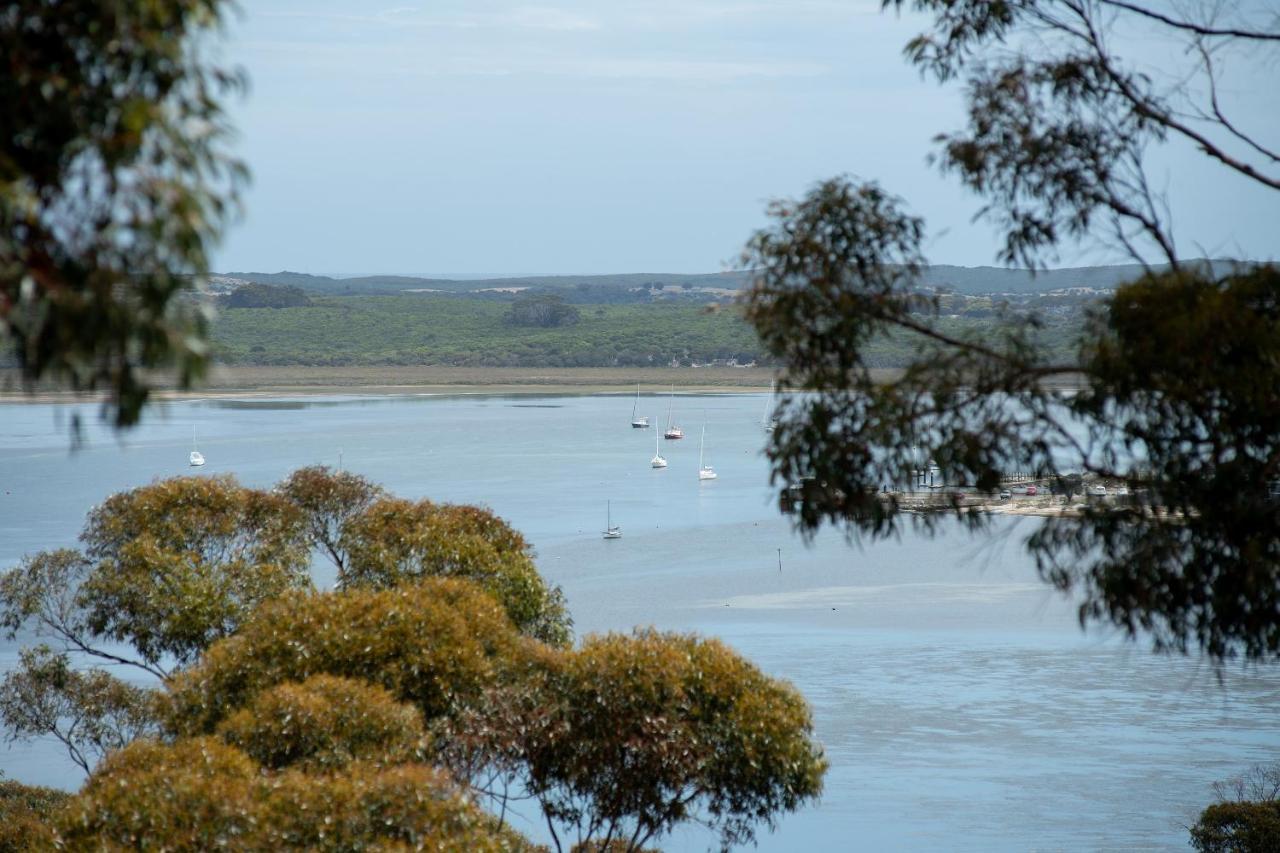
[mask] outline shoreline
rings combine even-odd
[[[300,398],[347,395],[378,396],[501,394],[585,395],[635,393],[638,383],[641,393],[667,393],[674,385],[676,392],[760,393],[769,391],[776,372],[766,367],[595,368],[471,368],[440,366],[279,367],[251,366],[220,366],[197,388],[183,391],[159,381],[151,395],[152,402],[239,398]],[[102,402],[106,395],[100,392],[82,393],[50,387],[22,390],[14,370],[0,371],[0,403],[34,404]]]
[[[665,394],[672,390],[682,393],[765,393],[771,389],[779,369],[754,366],[734,367],[718,366],[642,368],[600,367],[527,368],[523,367],[462,367],[431,365],[315,366],[214,366],[199,387],[180,391],[170,377],[155,379],[150,402],[176,402],[206,399],[296,399],[333,396],[492,395],[595,395],[636,393]],[[107,398],[104,392],[77,392],[43,383],[24,391],[17,369],[0,367],[0,404],[52,404],[101,403]],[[903,374],[900,368],[883,368],[870,371],[875,380],[889,382]],[[1067,392],[1080,386],[1068,378],[1048,386]]]

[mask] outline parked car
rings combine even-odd
[[[1028,485],[1026,488],[1026,494],[1029,496],[1034,496],[1037,494],[1038,490],[1037,486],[1033,485]]]
[[[1098,497],[1105,497],[1108,493],[1106,487],[1100,484],[1090,488],[1089,493],[1091,496]]]
[[[1001,500],[1010,500],[1013,494],[1007,489],[1000,491],[999,496]]]

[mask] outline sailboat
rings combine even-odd
[[[777,425],[777,418],[771,416],[773,410],[776,391],[776,380],[771,383],[771,390],[766,402],[766,407],[762,417],[762,426],[766,432],[773,432]]]
[[[684,437],[683,430],[672,422],[672,412],[674,401],[674,383],[671,392],[671,400],[669,407],[667,427],[663,437],[667,440],[678,440]]]
[[[611,502],[607,502],[607,527],[603,534],[603,539],[620,539],[622,536],[621,528],[612,524],[611,517]]]
[[[633,404],[633,408],[631,424],[632,428],[641,429],[646,429],[650,427],[649,421],[647,416],[641,416],[637,417],[636,412],[638,406],[639,390],[639,384],[637,384],[635,401]]]
[[[651,467],[656,469],[661,468],[665,468],[668,464],[664,457],[660,454],[658,442],[658,435],[655,430],[655,455],[651,461]]]
[[[189,456],[189,466],[194,467],[204,466],[205,462],[204,456],[198,451],[196,441],[196,432],[193,427],[193,448]]]
[[[704,464],[705,430],[705,423],[702,429],[702,435],[700,445],[699,481],[716,479],[717,475],[711,466]]]

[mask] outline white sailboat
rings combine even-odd
[[[637,384],[635,401],[633,404],[633,408],[631,424],[632,428],[642,429],[646,429],[650,427],[648,416],[641,416],[637,417],[636,412],[638,406],[639,390],[639,384]]]
[[[717,475],[711,466],[704,464],[705,432],[705,423],[702,429],[702,434],[700,444],[699,477],[700,481],[716,479]]]
[[[684,436],[683,431],[679,426],[674,424],[672,420],[674,400],[674,383],[671,389],[671,393],[669,406],[667,427],[663,437],[667,440],[681,440]]]
[[[651,467],[656,469],[661,468],[665,468],[668,464],[665,458],[660,454],[658,441],[659,441],[657,432],[655,430],[655,455],[651,461]]]
[[[621,528],[612,524],[611,517],[611,502],[607,502],[607,525],[606,530],[602,533],[604,539],[620,539],[622,536]]]
[[[762,426],[766,432],[773,432],[777,425],[777,418],[772,416],[776,392],[776,380],[771,383],[771,390],[766,402],[766,406],[762,418]]]
[[[196,437],[196,432],[193,427],[193,448],[189,456],[189,466],[194,467],[204,466],[205,462],[204,456],[198,451]]]

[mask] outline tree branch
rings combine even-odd
[[[1173,28],[1194,33],[1199,36],[1218,38],[1237,38],[1258,41],[1280,41],[1280,33],[1232,28],[1219,28],[1196,24],[1189,21],[1179,20],[1147,8],[1121,0],[1097,0],[1100,4],[1131,12],[1166,25]]]

